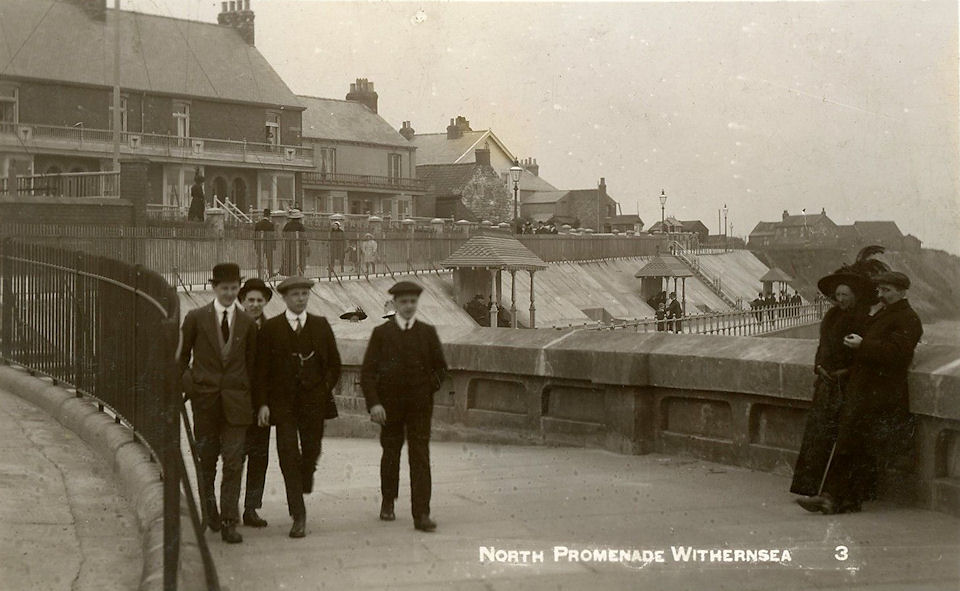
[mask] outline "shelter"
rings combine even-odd
[[[511,326],[517,329],[516,300],[516,273],[522,270],[530,273],[530,328],[535,328],[534,275],[537,270],[545,269],[547,264],[515,238],[505,235],[481,234],[472,237],[440,264],[445,268],[454,269],[455,300],[462,308],[477,295],[490,300],[490,326],[497,326],[497,319],[502,300],[502,274],[505,270],[511,274],[512,295],[511,302]]]
[[[635,277],[641,279],[641,296],[647,302],[662,291],[677,291],[677,281],[680,280],[681,292],[681,302],[685,316],[685,278],[694,276],[692,272],[681,260],[674,256],[657,256],[652,259],[636,273]],[[673,290],[670,289],[670,279],[673,279]]]
[[[761,277],[762,288],[762,292],[764,296],[771,294],[776,295],[792,284],[794,280],[792,277],[778,267],[774,267]]]

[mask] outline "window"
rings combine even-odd
[[[318,168],[321,173],[332,174],[336,173],[336,148],[319,148],[318,153]]]
[[[120,129],[123,133],[128,131],[128,97],[121,95],[120,100]],[[111,99],[111,103],[108,108],[109,116],[108,129],[113,130],[113,110],[112,97]]]
[[[175,101],[174,104],[173,116],[176,124],[176,133],[177,137],[184,138],[190,137],[190,103],[179,101]]]
[[[399,180],[402,176],[401,170],[402,158],[400,154],[388,154],[388,177],[392,180]]]
[[[332,194],[328,196],[328,206],[327,211],[333,213],[345,213],[345,201],[346,199],[344,195],[340,194],[336,195]]]
[[[280,121],[281,121],[279,112],[268,111],[265,126],[265,139],[266,143],[275,146],[281,145]]]
[[[18,116],[18,88],[14,86],[4,85],[0,85],[0,126],[5,126],[15,124],[19,121]],[[1,127],[0,131],[4,131]]]

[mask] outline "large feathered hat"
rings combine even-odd
[[[890,267],[882,261],[874,257],[885,252],[885,247],[877,245],[869,245],[860,250],[853,264],[845,265],[818,281],[818,289],[826,296],[832,299],[838,285],[846,285],[852,289],[857,298],[872,303],[876,298],[874,287],[874,278],[890,271]]]

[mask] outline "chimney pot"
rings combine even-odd
[[[355,82],[350,84],[350,91],[346,96],[346,100],[351,101],[358,102],[366,106],[376,114],[378,111],[378,96],[373,88],[373,84],[366,78],[356,78]]]
[[[783,210],[782,215],[782,220],[786,220],[789,215],[789,214],[788,210]]]

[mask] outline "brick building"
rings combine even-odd
[[[4,0],[0,5],[0,16],[7,42],[0,44],[0,62],[7,65],[0,75],[0,177],[111,170],[113,152],[113,39],[118,25],[120,37],[120,158],[147,161],[145,173],[150,211],[178,214],[189,205],[189,190],[197,168],[206,176],[205,190],[209,203],[215,197],[232,200],[244,211],[265,206],[280,208],[292,204],[300,196],[300,174],[313,168],[311,150],[300,146],[302,105],[254,45],[254,15],[247,0],[223,2],[218,25],[109,9],[106,0]]]
[[[557,224],[568,224],[572,226],[592,229],[599,232],[608,232],[612,230],[612,222],[617,214],[617,202],[608,195],[605,179],[601,178],[596,189],[586,189],[542,191],[532,192],[523,199],[521,205],[521,215],[534,221],[551,221]]]

